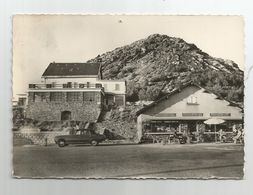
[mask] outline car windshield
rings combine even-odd
[[[91,135],[91,132],[90,131],[82,130],[77,130],[75,133],[75,135]]]

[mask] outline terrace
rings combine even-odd
[[[97,90],[95,89],[103,90],[103,88],[102,84],[98,83],[85,83],[67,82],[69,83],[65,83],[61,84],[60,83],[40,84],[29,84],[28,89],[30,90],[28,91],[39,90],[79,90],[77,89],[84,90],[90,89]]]

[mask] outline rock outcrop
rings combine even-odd
[[[89,62],[98,62],[102,64],[102,74],[105,79],[123,79],[127,80],[127,101],[148,100],[154,100],[171,91],[183,84],[192,81],[204,87],[208,88],[216,93],[229,100],[239,102],[243,102],[243,91],[244,87],[243,82],[243,71],[239,69],[238,65],[231,61],[212,57],[198,48],[194,44],[190,44],[179,38],[171,37],[164,35],[154,34],[145,39],[137,41],[129,45],[124,46],[100,55],[95,58],[88,61]]]

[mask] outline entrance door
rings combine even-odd
[[[61,112],[61,120],[71,120],[71,112],[69,111],[65,111]]]
[[[191,142],[197,142],[198,140],[197,135],[196,137],[197,126],[195,121],[189,121],[188,126],[188,143]]]
[[[105,96],[105,103],[108,107],[110,109],[113,104],[114,106],[114,96],[109,94]]]
[[[194,132],[196,132],[196,122],[189,122],[188,125],[188,130],[190,134]]]

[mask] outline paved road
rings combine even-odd
[[[227,144],[210,144],[188,145],[165,145],[167,146],[148,144],[143,145],[103,145],[95,147],[89,146],[70,146],[62,148],[55,146],[44,147],[38,146],[32,146],[26,147],[24,146],[14,147],[14,154],[13,158],[14,168],[14,173],[17,176],[32,177],[89,177],[95,178],[100,177],[108,177],[112,178],[119,177],[167,177],[171,178],[176,177],[220,177],[239,178],[243,176],[243,146]]]

